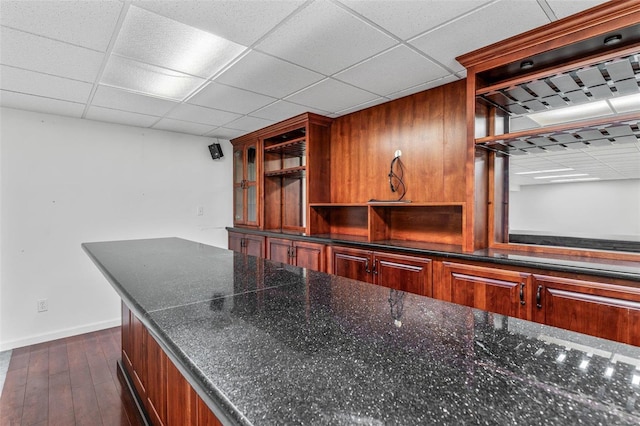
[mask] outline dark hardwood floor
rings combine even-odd
[[[138,426],[142,424],[126,386],[117,373],[117,361],[120,357],[121,340],[120,327],[103,330],[13,350],[2,395],[0,399],[0,425],[108,425]]]

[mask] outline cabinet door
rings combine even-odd
[[[228,246],[229,250],[232,250],[238,252],[242,252],[244,243],[243,242],[243,234],[233,232],[229,232],[228,235]]]
[[[146,329],[139,319],[132,313],[131,318],[131,345],[133,373],[133,377],[132,377],[136,390],[143,401],[146,399],[147,369],[146,354],[146,342],[148,333]]]
[[[323,244],[297,241],[293,241],[293,259],[296,266],[323,272],[325,271],[325,247]]]
[[[264,258],[265,256],[265,237],[256,235],[252,235],[246,234],[244,238],[245,253],[249,255]]]
[[[631,344],[636,346],[640,345],[640,289],[571,279],[534,275],[534,285],[536,305],[534,320],[550,325],[599,337]]]
[[[167,358],[163,351],[151,334],[147,334],[147,343],[146,347],[147,359],[147,414],[151,417],[153,425],[167,425],[166,414],[166,380]]]
[[[267,238],[266,242],[267,246],[267,258],[271,260],[283,263],[290,264],[291,262],[290,251],[291,253],[291,241],[286,239],[272,238]]]
[[[133,374],[131,358],[132,358],[131,331],[131,313],[128,307],[122,301],[121,305],[122,319],[121,329],[122,347],[122,361],[130,376]]]
[[[378,253],[374,253],[374,264],[373,269],[374,283],[387,287],[417,294],[431,296],[431,283],[432,269],[430,260],[409,256]]]
[[[372,253],[368,251],[346,248],[337,248],[333,247],[331,250],[331,258],[330,273],[341,276],[367,282],[371,282]]]
[[[167,360],[167,425],[197,425],[197,395],[192,387],[170,360]]]
[[[234,146],[233,157],[233,178],[234,198],[234,224],[254,226],[258,226],[259,200],[258,167],[259,161],[257,141],[256,143],[244,143]]]
[[[443,262],[443,279],[448,281],[447,285],[451,290],[451,302],[473,307],[509,316],[523,318],[530,318],[528,311],[530,296],[529,274],[520,272]]]
[[[222,423],[220,421],[207,406],[201,398],[196,395],[197,401],[198,422],[198,426],[222,426]]]

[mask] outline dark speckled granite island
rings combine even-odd
[[[308,425],[527,424],[588,425],[640,424],[640,352],[639,348],[322,273],[296,268],[177,238],[85,243],[83,248],[115,288],[127,306],[137,315],[204,401],[223,423],[265,425],[304,424]]]

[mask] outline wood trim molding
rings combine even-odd
[[[640,0],[612,0],[579,13],[545,25],[507,39],[457,57],[456,60],[466,68],[474,68],[478,72],[521,59],[565,45],[581,41],[614,30],[640,22]]]

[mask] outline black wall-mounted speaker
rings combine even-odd
[[[208,146],[211,156],[213,160],[219,159],[224,156],[222,150],[221,145],[218,143],[214,143]]]

